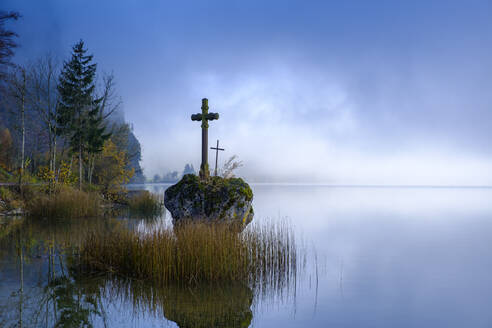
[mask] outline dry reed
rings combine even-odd
[[[296,245],[293,231],[286,222],[275,223],[271,222],[267,224],[254,224],[241,233],[235,232],[225,225],[198,223],[185,224],[174,228],[168,227],[145,234],[125,229],[121,229],[110,233],[94,232],[83,242],[80,252],[80,268],[89,272],[110,272],[121,276],[151,281],[160,285],[179,284],[192,284],[216,282],[238,282],[250,284],[268,284],[277,286],[296,274]]]
[[[82,191],[67,187],[61,189],[58,193],[51,195],[41,195],[36,197],[27,203],[27,212],[31,217],[50,218],[67,218],[94,217],[99,215],[102,213],[101,202],[99,195]]]
[[[158,216],[162,214],[163,208],[163,203],[159,196],[153,194],[147,191],[142,191],[137,195],[129,199],[129,205],[130,213],[146,217],[151,217]]]

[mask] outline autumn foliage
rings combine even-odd
[[[6,129],[0,129],[0,166],[4,169],[8,171],[10,170],[13,164],[13,154],[12,139],[11,134],[8,128],[4,128]]]
[[[123,190],[122,185],[127,184],[135,172],[133,168],[129,169],[128,166],[128,156],[126,152],[118,149],[111,139],[108,139],[104,144],[102,152],[97,157],[95,162],[94,181],[99,187],[101,189],[101,193],[110,200],[118,200],[120,194]]]

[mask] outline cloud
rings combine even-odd
[[[211,122],[209,133],[211,141],[219,138],[226,152],[220,154],[222,160],[233,154],[239,155],[246,165],[238,172],[252,181],[279,181],[351,184],[398,184],[421,185],[430,184],[441,185],[468,184],[479,185],[492,183],[490,172],[492,162],[486,157],[461,149],[457,150],[455,145],[428,138],[432,132],[419,138],[407,131],[402,135],[391,134],[392,130],[379,132],[374,136],[373,130],[360,128],[365,124],[374,124],[377,128],[382,126],[377,117],[368,117],[359,114],[364,110],[346,85],[338,85],[336,75],[330,79],[319,73],[304,71],[304,78],[300,78],[298,72],[283,65],[279,67],[262,68],[262,73],[254,72],[226,76],[209,72],[193,74],[189,77],[190,95],[195,101],[195,111],[199,111],[200,99],[203,94],[208,95],[211,111],[218,111],[221,116],[219,120]],[[190,113],[178,112],[183,116],[173,128],[166,132],[174,142],[155,142],[157,148],[148,163],[175,163],[173,167],[179,169],[184,157],[198,167],[200,158],[200,126],[189,120]],[[365,139],[381,140],[381,135],[390,140],[381,146]],[[404,127],[405,121],[396,121]]]
[[[245,164],[240,173],[251,180],[299,181],[345,183],[434,184],[491,184],[489,175],[492,152],[489,141],[492,136],[492,94],[489,89],[492,82],[492,23],[487,15],[492,7],[488,0],[464,4],[460,1],[367,2],[301,2],[251,1],[244,3],[225,1],[209,1],[202,3],[124,2],[92,2],[81,4],[54,0],[45,5],[20,4],[10,0],[10,7],[25,13],[20,32],[23,47],[18,59],[40,53],[44,40],[54,40],[45,44],[46,51],[56,46],[68,55],[71,44],[83,37],[102,71],[114,71],[125,106],[126,116],[133,124],[143,147],[143,163],[147,175],[182,169],[186,163],[200,164],[200,126],[190,120],[190,114],[200,111],[201,97],[209,97],[211,110],[221,113],[220,121],[210,123],[209,140],[219,139],[226,150],[221,156],[222,160],[236,153]]]

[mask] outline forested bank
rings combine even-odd
[[[96,55],[92,54],[83,40],[76,41],[71,49],[67,49],[67,57],[60,59],[51,54],[29,60],[22,64],[14,62],[15,49],[19,46],[14,26],[22,23],[21,15],[14,12],[0,12],[0,182],[17,183],[21,197],[26,186],[34,184],[47,195],[54,195],[67,188],[74,188],[86,192],[96,192],[108,201],[118,201],[124,193],[124,184],[145,181],[140,165],[141,149],[131,124],[125,121],[121,98],[118,94],[115,75],[102,72],[97,66]]]

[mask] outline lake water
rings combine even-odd
[[[157,289],[145,282],[128,282],[100,277],[77,277],[66,262],[72,250],[65,246],[76,243],[93,230],[108,229],[122,222],[137,229],[151,227],[159,222],[140,219],[108,218],[104,219],[49,221],[32,221],[21,219],[3,219],[0,234],[0,326],[51,327],[57,323],[61,326],[79,326],[86,322],[96,327],[178,327],[205,327],[213,322],[222,322],[224,327],[399,327],[492,327],[492,321],[492,188],[332,187],[328,186],[253,184],[255,220],[290,220],[306,254],[305,266],[296,279],[283,289],[258,295],[247,286],[234,286]],[[153,185],[145,187],[161,194],[167,185]],[[169,213],[161,219],[169,220]]]

